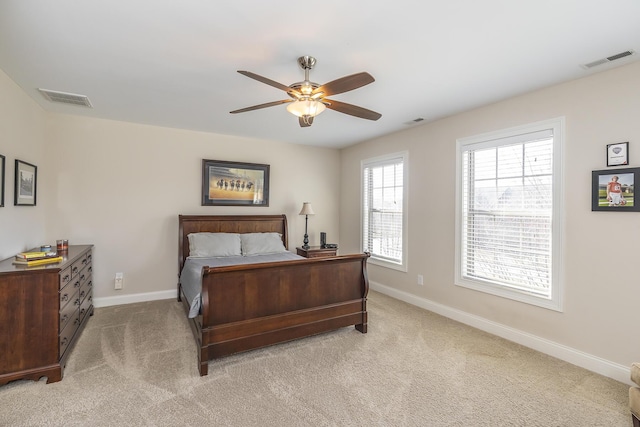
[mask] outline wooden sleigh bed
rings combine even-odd
[[[207,375],[209,360],[240,352],[300,338],[352,325],[362,333],[367,333],[367,318],[366,301],[369,288],[366,269],[367,253],[323,258],[316,258],[264,263],[202,268],[201,306],[198,316],[189,319],[198,348],[198,368],[201,376]],[[179,268],[181,273],[189,253],[189,233],[259,233],[276,232],[281,235],[284,247],[288,248],[286,215],[212,216],[179,215]],[[190,304],[185,295],[182,285],[178,282],[178,298],[189,313]]]

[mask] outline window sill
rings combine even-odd
[[[457,277],[454,285],[474,290],[528,304],[555,311],[561,312],[563,311],[561,302],[557,299],[549,298],[532,294],[525,291],[521,291],[479,281],[464,279]]]
[[[395,263],[385,260],[379,258],[375,258],[375,256],[371,255],[368,262],[375,265],[382,267],[400,271],[404,272],[408,272],[407,271],[406,263],[404,264]]]

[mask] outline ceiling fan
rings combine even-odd
[[[316,63],[316,58],[309,56],[298,57],[298,65],[305,71],[305,81],[294,83],[288,86],[248,71],[237,70],[239,73],[256,80],[286,92],[292,98],[257,105],[229,112],[235,114],[279,105],[288,103],[287,110],[293,114],[299,117],[299,123],[302,128],[311,126],[315,117],[327,108],[342,113],[369,120],[378,120],[382,114],[357,106],[326,98],[328,96],[339,94],[359,88],[376,81],[370,74],[363,72],[343,77],[324,84],[320,85],[309,80],[309,72]]]

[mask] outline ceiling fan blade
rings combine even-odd
[[[329,96],[342,93],[353,90],[371,83],[376,80],[367,72],[362,72],[340,78],[325,84],[315,89],[312,93],[315,94],[323,91],[324,96]]]
[[[298,97],[302,95],[297,91],[289,87],[275,81],[267,78],[248,71],[238,70],[237,72],[248,77],[276,88],[284,91],[288,93],[292,93]]]
[[[299,116],[299,121],[300,127],[310,127],[313,123],[314,116],[301,116],[300,118]]]
[[[375,121],[382,117],[380,113],[357,106],[350,104],[324,98],[323,101],[327,108],[346,114],[361,118]]]
[[[290,100],[283,100],[266,103],[240,109],[229,112],[232,114],[241,113],[269,107],[275,106],[294,101],[293,99],[288,99]]]

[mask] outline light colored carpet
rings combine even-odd
[[[0,426],[440,426],[629,426],[628,386],[372,291],[369,298],[369,334],[360,334],[353,327],[210,362],[208,377],[199,377],[196,368],[196,348],[180,303],[170,300],[96,309],[69,359],[63,380],[57,383],[18,381],[0,387]]]

